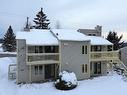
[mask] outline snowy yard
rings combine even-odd
[[[0,44],[0,52],[2,52],[3,51],[2,46],[2,44]]]
[[[99,77],[92,79],[81,81],[79,81],[79,85],[74,90],[68,91],[62,91],[58,90],[53,87],[53,83],[51,82],[48,83],[34,84],[19,85],[17,85],[16,86],[15,81],[8,80],[8,65],[13,63],[14,65],[16,62],[16,58],[9,58],[5,57],[7,58],[0,58],[0,95],[127,95],[126,88],[127,90],[127,82],[124,82],[121,76],[116,74],[100,77]]]

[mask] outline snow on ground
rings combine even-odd
[[[2,44],[0,44],[0,52],[2,52],[3,51],[2,46]]]
[[[73,89],[75,90],[66,91],[62,91],[55,89],[54,85],[53,87],[53,82],[42,83],[38,84],[34,84],[18,85],[15,84],[15,81],[8,80],[8,65],[11,64],[15,64],[16,60],[16,58],[9,58],[5,57],[7,58],[0,58],[0,95],[127,95],[126,88],[127,90],[127,82],[123,81],[122,76],[115,74],[110,75],[101,77],[95,77],[97,78],[87,80],[79,81],[77,88]]]
[[[17,52],[6,52],[0,51],[0,54],[17,54]]]

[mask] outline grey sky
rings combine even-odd
[[[52,29],[53,28],[55,28],[56,22],[58,20],[60,22],[61,28],[76,28],[74,29],[83,28],[93,28],[98,24],[103,26],[103,31],[105,35],[109,30],[114,30],[119,33],[117,34],[123,34],[124,32],[124,39],[127,39],[127,32],[126,34],[127,28],[127,0],[1,0],[0,7],[0,29],[4,31],[6,31],[6,30],[9,25],[13,25],[12,26],[15,31],[17,31],[21,30],[26,20],[26,17],[29,16],[32,23],[33,18],[34,18],[36,13],[40,10],[41,7],[43,7],[45,12],[50,20]]]

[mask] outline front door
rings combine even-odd
[[[55,64],[47,64],[49,65],[45,65],[45,79],[51,79],[55,78]]]

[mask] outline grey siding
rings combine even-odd
[[[29,82],[29,70],[28,72],[29,68],[26,64],[26,44],[25,40],[17,40],[17,68],[18,66],[17,75],[17,83],[24,83]]]
[[[88,78],[90,77],[90,73],[89,69],[90,71],[89,60],[89,56],[90,46],[89,42],[77,42],[71,41],[73,42],[69,41],[61,41],[60,52],[61,56],[60,54],[61,60],[60,59],[61,65],[61,71],[62,71],[66,70],[71,72],[71,71],[75,73],[77,77],[78,80]],[[87,73],[82,73],[82,66],[83,64],[87,64],[88,65],[87,68]],[[82,45],[87,46],[87,54],[82,54],[82,46],[84,46]]]

